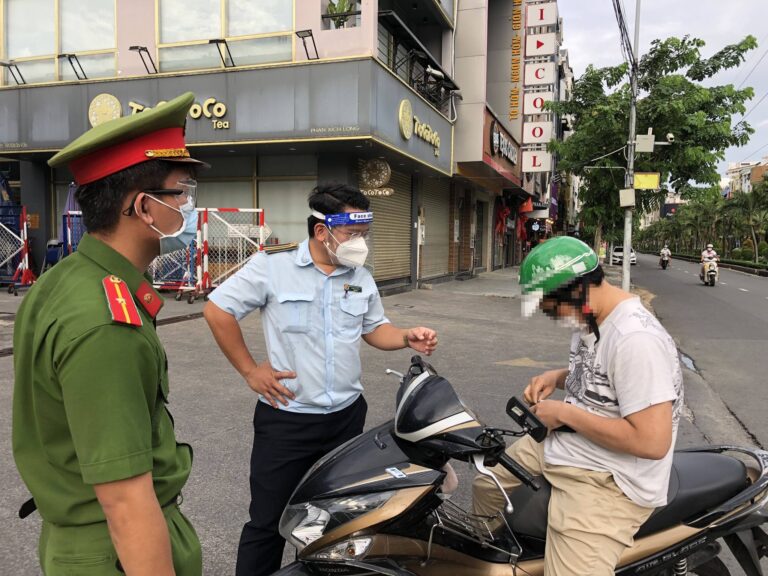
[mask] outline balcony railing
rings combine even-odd
[[[321,18],[323,22],[323,29],[336,29],[356,27],[360,26],[360,16],[362,12],[359,10],[351,11],[339,13],[330,13],[322,14]]]
[[[451,93],[458,91],[458,86],[424,45],[393,10],[379,11],[379,21],[389,34],[386,38],[387,48],[385,53],[382,43],[386,40],[380,36],[379,59],[399,77],[406,82],[436,108],[447,115]]]

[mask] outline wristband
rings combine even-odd
[[[403,337],[403,342],[404,348],[408,348],[409,346],[409,342],[407,334],[404,334]]]

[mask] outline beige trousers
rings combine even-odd
[[[564,466],[549,465],[544,462],[543,444],[536,443],[530,436],[524,436],[505,451],[534,476],[543,476],[552,487],[548,513],[544,576],[612,576],[623,550],[632,545],[635,534],[654,509],[640,506],[629,499],[616,484],[611,474]],[[474,513],[489,516],[497,514],[505,506],[505,500],[493,482],[486,477],[478,475],[473,482]],[[502,466],[491,468],[508,493],[522,483]]]

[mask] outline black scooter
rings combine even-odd
[[[280,523],[280,533],[298,549],[297,560],[275,574],[282,576],[334,575],[442,576],[507,576],[542,575],[549,493],[547,482],[533,476],[505,454],[505,436],[529,435],[541,442],[548,429],[515,397],[508,402],[507,413],[520,430],[485,427],[461,401],[449,382],[416,355],[407,373],[401,376],[395,418],[355,438],[318,461],[303,478],[287,505]],[[676,451],[669,489],[669,504],[655,512],[637,533],[635,544],[622,555],[616,575],[677,575],[722,576],[730,574],[719,556],[724,541],[748,576],[761,576],[760,559],[768,554],[768,537],[762,528],[768,518],[768,452],[729,446],[713,446]],[[501,464],[524,483],[494,518],[470,514],[446,498],[440,489],[446,476],[445,466],[451,458],[472,463],[478,472],[496,479],[488,467]],[[750,462],[749,466],[727,453],[737,454]]]

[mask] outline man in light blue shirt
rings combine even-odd
[[[370,273],[364,266],[368,251],[366,242],[372,217],[368,198],[355,188],[342,185],[318,186],[309,197],[308,238],[295,250],[269,255],[262,253],[255,256],[240,271],[212,293],[204,313],[219,346],[250,387],[261,396],[254,414],[254,441],[251,459],[251,490],[250,521],[243,527],[237,559],[236,576],[268,575],[279,569],[285,542],[278,532],[279,516],[300,479],[318,458],[362,432],[367,406],[362,395],[360,349],[361,338],[370,345],[386,351],[409,347],[428,356],[437,347],[436,331],[424,327],[396,329],[385,316],[378,290]],[[258,364],[245,345],[238,321],[257,308],[261,311],[268,359]]]

